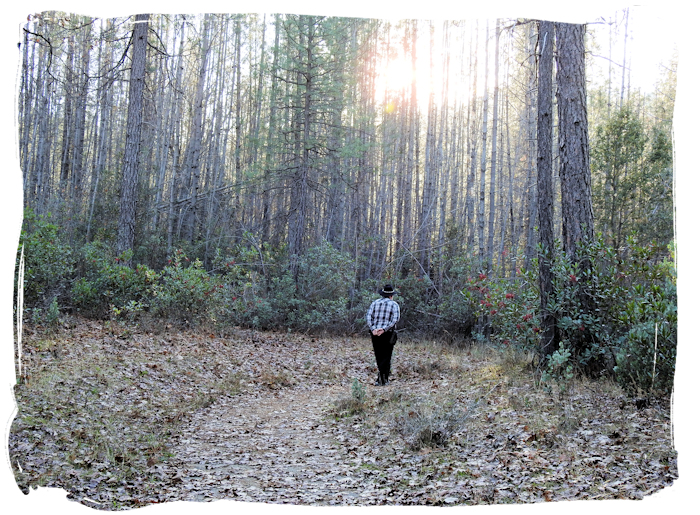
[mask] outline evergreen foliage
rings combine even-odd
[[[51,215],[37,215],[32,209],[25,210],[23,227],[20,237],[19,247],[17,256],[19,265],[20,252],[24,250],[24,279],[23,290],[25,305],[37,308],[48,308],[55,299],[64,295],[68,289],[75,264],[75,259],[71,247],[61,236],[61,228],[50,221]]]
[[[672,171],[672,146],[667,132],[660,125],[646,130],[639,115],[629,106],[624,106],[612,114],[610,118],[597,127],[591,153],[592,172],[594,179],[593,195],[596,215],[596,227],[614,248],[619,248],[634,231],[647,241],[671,242],[673,235]]]

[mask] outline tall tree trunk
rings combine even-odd
[[[31,179],[36,177],[34,169],[31,173],[29,164],[31,155],[30,132],[36,129],[36,124],[32,122],[39,108],[39,98],[35,99],[34,88],[40,89],[41,85],[41,69],[37,70],[38,76],[35,85],[34,76],[34,63],[37,46],[29,44],[30,21],[26,25],[23,40],[21,44],[22,56],[22,70],[18,102],[18,116],[20,140],[19,145],[21,168],[24,172],[24,190],[25,202],[28,197],[33,196],[36,182]],[[31,56],[28,50],[32,47]]]
[[[129,100],[127,116],[127,127],[121,190],[118,228],[117,249],[120,254],[133,248],[136,219],[136,209],[140,144],[143,104],[143,95],[145,87],[147,48],[148,26],[149,14],[140,14],[135,17],[134,28],[132,34],[132,62],[129,86]]]
[[[241,58],[242,44],[241,37],[242,29],[240,18],[236,20],[235,39],[235,80],[232,82],[235,88],[235,105],[234,134],[235,140],[233,150],[235,182],[236,186],[236,197],[234,201],[240,213],[239,218],[242,226],[245,222],[245,210],[241,206],[243,174],[242,173],[242,140],[243,136],[242,131],[242,104],[241,97],[242,91],[241,68]]]
[[[270,90],[269,99],[269,114],[267,138],[267,149],[265,155],[265,160],[263,174],[262,215],[262,242],[269,242],[271,237],[272,200],[271,195],[272,183],[273,143],[277,126],[277,92],[278,80],[273,79]],[[275,31],[273,51],[273,60],[269,76],[276,77],[278,72],[279,54],[280,50],[279,47],[281,16],[278,14],[275,15]]]
[[[561,181],[563,226],[562,224],[563,245],[567,254],[573,259],[578,245],[593,237],[593,215],[591,195],[591,182],[585,76],[585,52],[584,43],[585,25],[556,23],[557,41],[557,85],[560,173]]]
[[[73,86],[73,63],[74,57],[75,37],[72,33],[68,40],[68,57],[66,63],[66,73],[64,85],[65,98],[63,122],[61,159],[59,183],[62,199],[65,200],[70,171],[70,165],[73,149],[72,144],[74,139],[71,137],[73,126],[73,99],[74,95]]]
[[[166,199],[166,190],[165,185],[171,135],[170,130],[172,119],[173,93],[172,88],[166,88],[166,81],[169,77],[167,69],[168,61],[162,60],[158,65],[156,75],[158,80],[154,82],[154,90],[163,92],[154,98],[155,108],[157,115],[157,127],[155,131],[155,140],[153,144],[155,151],[155,169],[157,173],[151,209],[152,213],[150,228],[151,232],[155,233],[158,227],[163,205]],[[163,28],[163,20],[158,29],[166,32],[160,36],[166,42],[169,38],[171,29],[173,25],[168,21]]]
[[[540,54],[538,64],[538,120],[537,127],[538,199],[539,237],[541,248],[539,259],[539,274],[541,323],[540,350],[542,356],[549,356],[557,349],[559,341],[556,317],[549,310],[548,304],[554,293],[553,274],[552,270],[554,245],[553,228],[552,151],[553,132],[552,105],[553,90],[552,86],[554,23],[541,20],[538,24]]]
[[[525,256],[525,269],[530,269],[531,261],[535,256],[536,252],[535,233],[537,210],[536,165],[537,154],[536,133],[537,118],[536,109],[537,98],[536,100],[537,79],[535,54],[536,50],[533,42],[535,30],[531,25],[530,29],[531,39],[530,48],[532,49],[530,55],[530,86],[527,101],[528,148],[526,164],[527,168],[527,178],[524,188],[526,192],[526,202],[522,203],[523,219],[523,227],[526,233]]]
[[[100,88],[98,111],[99,124],[94,149],[95,157],[93,175],[92,191],[89,208],[86,235],[86,242],[91,241],[93,216],[101,179],[105,168],[107,153],[107,148],[109,144],[108,129],[111,118],[110,113],[112,105],[113,86],[114,76],[110,71],[108,76],[102,77],[103,83]],[[113,46],[107,44],[104,50],[104,57],[99,54],[98,59],[101,69],[106,72],[112,67],[113,51]],[[101,31],[104,38],[112,28],[112,23],[107,20],[107,27],[102,26]]]
[[[436,142],[437,108],[432,87],[429,94],[428,109],[428,117],[426,131],[425,154],[423,180],[423,190],[419,236],[419,256],[421,267],[425,273],[430,273],[431,238],[434,218],[433,214],[436,200],[435,187],[436,164],[437,160],[436,151]],[[433,38],[434,28],[431,23],[429,28],[430,32],[430,78],[434,77],[433,62]]]
[[[297,139],[295,152],[297,160],[297,164],[292,181],[291,212],[289,227],[289,248],[291,271],[296,280],[298,276],[299,259],[304,253],[304,243],[309,211],[309,197],[311,157],[311,125],[313,120],[312,99],[316,87],[315,80],[317,72],[314,68],[314,49],[316,45],[315,20],[312,16],[301,16],[298,21],[300,42],[299,47],[299,67],[297,71],[297,83],[299,87],[298,102],[302,109],[297,109],[296,118],[297,129],[294,135]]]
[[[557,90],[560,170],[562,205],[562,238],[565,252],[574,263],[578,263],[580,276],[575,279],[578,285],[578,295],[583,315],[593,315],[595,307],[593,298],[587,291],[586,284],[591,264],[586,258],[581,259],[577,254],[578,247],[593,240],[593,216],[591,192],[591,176],[589,160],[589,147],[585,76],[585,49],[584,45],[585,25],[557,23],[555,28],[557,37]],[[592,337],[589,328],[585,328],[572,343],[577,354],[581,354],[591,345]],[[593,372],[601,365],[595,357],[587,365],[588,372]]]
[[[212,70],[216,70],[214,98],[214,120],[212,134],[212,142],[208,153],[209,157],[206,167],[205,191],[207,192],[206,213],[204,224],[205,237],[204,238],[205,248],[203,261],[205,268],[209,268],[213,237],[217,225],[219,200],[226,152],[226,136],[227,132],[224,128],[224,115],[227,107],[224,103],[225,96],[224,94],[226,82],[224,68],[228,56],[226,38],[220,38],[218,42],[212,42],[218,47],[214,55],[218,55],[218,62],[212,65]],[[224,18],[222,31],[226,35],[228,28],[228,18]]]
[[[75,113],[75,124],[73,138],[73,145],[74,150],[71,161],[71,213],[69,225],[69,240],[72,240],[76,224],[83,207],[82,203],[85,159],[84,153],[89,83],[89,71],[91,39],[91,25],[88,25],[82,46],[82,61],[78,80],[79,86],[77,93]]]
[[[406,37],[410,42],[410,49],[412,76],[410,87],[409,102],[407,119],[408,127],[408,133],[405,188],[402,195],[405,199],[405,210],[403,236],[404,251],[410,249],[416,244],[413,243],[415,227],[414,217],[417,210],[418,197],[412,194],[411,190],[416,176],[418,176],[419,162],[419,152],[420,126],[418,109],[417,90],[417,44],[418,30],[417,21],[414,20],[407,25]]]

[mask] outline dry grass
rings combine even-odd
[[[425,400],[416,402],[412,402],[410,406],[399,410],[393,421],[392,429],[402,437],[410,449],[416,451],[426,447],[445,447],[455,434],[462,428],[469,417],[468,411],[454,405],[437,405]]]
[[[532,355],[515,349],[498,350],[484,346],[448,347],[429,342],[404,343],[396,349],[395,380],[386,387],[371,389],[362,418],[349,421],[346,429],[358,439],[365,438],[377,462],[400,463],[407,488],[402,504],[441,503],[439,498],[421,496],[420,485],[430,484],[438,477],[443,485],[462,485],[459,495],[450,496],[468,504],[527,502],[550,500],[604,498],[640,498],[671,483],[676,476],[675,457],[670,430],[669,407],[662,403],[639,412],[634,403],[625,402],[625,393],[611,381],[578,379],[548,390],[540,386]],[[420,468],[410,468],[411,456],[420,457]],[[474,479],[464,483],[460,478],[463,472]],[[655,477],[654,488],[648,480]],[[511,481],[519,486],[510,488]]]

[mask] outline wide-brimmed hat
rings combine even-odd
[[[382,290],[379,293],[384,296],[387,297],[395,295],[398,292],[394,290],[393,286],[390,284],[386,284]]]

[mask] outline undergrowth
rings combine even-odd
[[[318,334],[358,334],[366,330],[365,313],[370,302],[377,297],[377,280],[361,280],[355,259],[326,242],[311,248],[298,259],[296,274],[291,273],[290,258],[284,249],[275,249],[248,234],[240,244],[217,251],[206,267],[194,249],[175,248],[157,270],[135,261],[131,252],[117,256],[108,241],[93,241],[75,250],[63,243],[60,229],[47,218],[27,212],[21,242],[25,251],[24,295],[27,320],[55,329],[63,313],[74,311],[86,316],[134,324],[172,324],[179,327],[214,328],[222,333],[236,326],[268,331],[281,329]],[[566,255],[558,242],[550,258],[554,289],[547,309],[557,319],[557,333],[561,346],[553,355],[541,357],[542,385],[568,381],[575,375],[613,378],[625,389],[641,396],[670,397],[674,379],[677,336],[677,298],[674,248],[641,243],[637,235],[630,235],[624,248],[614,250],[600,237],[578,248],[576,258]],[[536,258],[531,267],[507,276],[503,267],[485,273],[479,262],[462,255],[445,270],[440,291],[429,275],[408,269],[386,270],[382,280],[394,283],[402,313],[399,324],[408,330],[401,337],[425,337],[467,349],[474,343],[496,346],[505,354],[511,348],[538,354],[542,329]],[[415,367],[427,377],[444,366],[439,354]],[[284,383],[284,378],[271,378],[271,383]]]

